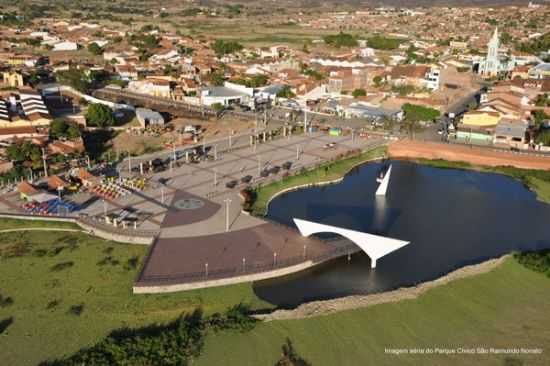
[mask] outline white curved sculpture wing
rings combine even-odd
[[[376,195],[380,195],[385,196],[387,191],[388,186],[391,172],[392,167],[391,164],[385,175],[376,192]]]
[[[375,269],[377,259],[378,259],[410,243],[410,242],[361,232],[313,222],[294,218],[294,221],[302,236],[309,236],[316,233],[328,232],[338,234],[352,241],[364,251],[371,259],[371,267]]]

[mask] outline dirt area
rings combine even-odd
[[[192,144],[194,140],[184,140],[182,135],[178,131],[188,125],[192,125],[197,126],[204,131],[200,136],[199,142],[206,138],[206,141],[227,136],[232,132],[236,134],[242,133],[249,130],[254,127],[254,121],[243,120],[230,116],[226,116],[218,120],[213,119],[209,121],[185,118],[177,118],[169,122],[174,127],[172,131],[167,131],[161,134],[148,132],[142,134],[135,131],[130,131],[126,130],[119,133],[113,142],[113,150],[126,151],[139,155],[160,150],[175,142],[177,145]]]
[[[541,169],[546,170],[550,169],[550,158],[530,155],[520,155],[509,152],[501,152],[479,147],[473,147],[462,145],[428,142],[421,142],[406,140],[402,140],[389,144],[388,151],[389,156],[393,158],[411,158],[442,159],[452,161],[458,161],[467,162],[475,165],[494,166],[513,166],[518,168],[531,169]]]
[[[187,125],[191,125],[200,126],[201,129],[205,129],[205,130],[201,137],[207,140],[228,136],[233,131],[234,134],[242,133],[254,128],[254,121],[241,119],[233,116],[225,116],[218,120],[212,119],[207,121],[201,120],[197,120],[186,118],[177,118],[171,121],[176,130]]]
[[[432,97],[437,100],[448,101],[448,105],[452,105],[453,101],[456,101],[466,96],[479,89],[478,79],[477,79],[476,75],[469,72],[462,73],[457,71],[456,67],[449,66],[449,67],[441,69],[440,85],[441,85],[440,89],[433,93]],[[451,84],[459,87],[455,89],[446,87],[446,84]]]
[[[256,318],[266,321],[280,320],[299,319],[331,314],[337,312],[367,307],[379,304],[396,302],[409,299],[415,299],[427,291],[455,280],[466,278],[489,272],[504,262],[511,255],[506,255],[497,259],[492,259],[476,265],[467,266],[454,271],[438,279],[423,283],[417,286],[406,288],[402,288],[392,291],[377,294],[356,296],[351,296],[330,300],[312,302],[303,304],[292,310],[278,310],[266,315],[257,315]]]

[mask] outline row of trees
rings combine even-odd
[[[355,47],[358,43],[356,37],[350,34],[341,32],[335,35],[328,35],[323,37],[324,43],[337,48],[344,47]]]
[[[244,47],[239,43],[235,41],[229,41],[217,39],[211,46],[215,52],[218,57],[220,57],[224,55],[229,54],[235,53],[241,51]]]

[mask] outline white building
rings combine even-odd
[[[486,57],[481,59],[478,64],[478,73],[488,77],[496,76],[502,72],[506,72],[511,71],[514,67],[513,61],[499,55],[500,42],[498,34],[498,28],[495,28],[494,34],[488,44],[488,49]]]
[[[73,51],[78,49],[78,44],[74,42],[68,41],[64,41],[62,42],[56,43],[53,47],[53,51]]]
[[[439,89],[440,83],[440,69],[436,68],[431,68],[429,72],[426,74],[425,78],[426,88],[430,89],[431,90],[435,90]]]

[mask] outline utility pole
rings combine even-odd
[[[304,108],[304,134],[307,134],[307,109]]]
[[[226,204],[226,232],[230,231],[229,230],[230,225],[229,220],[230,215],[229,213],[230,203],[233,201],[230,199],[225,199],[224,201]]]
[[[48,177],[47,166],[46,159],[46,155],[45,150],[46,149],[42,148],[42,158],[43,162],[44,176],[47,177]]]

